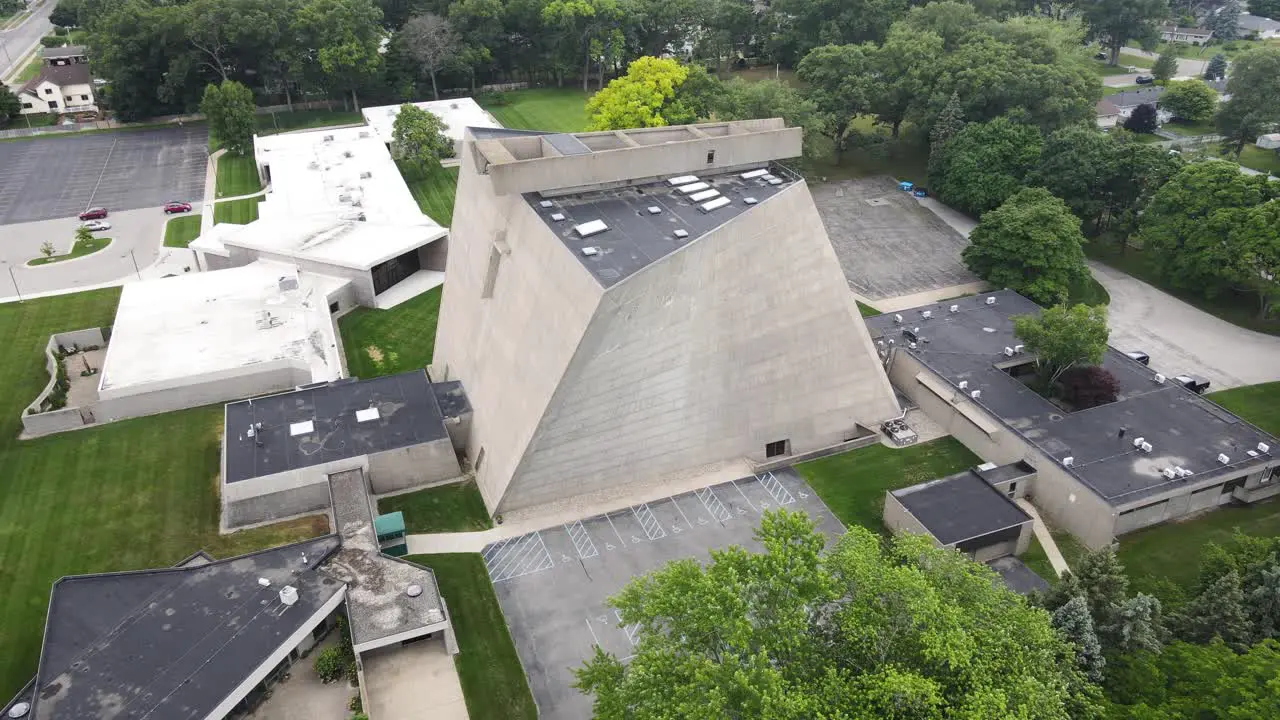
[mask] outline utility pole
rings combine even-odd
[[[129,254],[135,268],[135,273],[137,276],[138,280],[142,281],[141,280],[140,272],[133,249],[129,249]]]
[[[14,286],[19,302],[24,302],[14,274],[12,266],[6,263],[7,268]]]

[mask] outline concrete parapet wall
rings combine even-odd
[[[88,328],[51,335],[45,346],[45,364],[49,379],[43,389],[23,411],[22,420],[25,436],[39,436],[78,428],[93,421],[92,408],[87,416],[77,407],[65,407],[54,411],[30,413],[32,409],[39,410],[52,391],[57,377],[59,360],[56,354],[62,349],[68,350],[72,347],[105,346],[106,335],[101,328]]]
[[[447,436],[432,442],[368,455],[367,474],[372,491],[377,494],[392,492],[416,486],[427,486],[454,480],[462,474],[452,442]]]
[[[293,365],[285,360],[270,364],[266,363],[219,374],[203,382],[191,384],[176,383],[171,387],[153,387],[129,388],[134,391],[127,394],[116,391],[100,391],[100,399],[95,414],[100,422],[161,413],[261,395],[290,389],[313,381],[309,367]]]

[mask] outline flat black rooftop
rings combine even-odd
[[[682,177],[695,178],[679,187],[702,183],[719,194],[698,201],[671,184],[669,179],[608,189],[562,194],[525,193],[524,199],[565,245],[605,288],[609,287],[755,207],[745,201],[751,197],[760,205],[800,179],[795,174],[775,163],[704,176],[691,172]],[[575,230],[575,226],[597,220],[606,223],[608,230],[583,238]],[[729,199],[728,205],[704,212],[701,205],[721,197]],[[770,177],[781,181],[773,184],[763,177],[743,178],[742,173],[764,169]],[[583,255],[582,250],[588,247],[599,249],[596,255]],[[678,230],[688,234],[682,238],[675,236]],[[659,208],[656,214],[649,212],[650,207]]]
[[[972,470],[893,491],[892,495],[943,545],[950,545],[1021,525],[1031,520],[1030,515]]]
[[[1004,290],[900,311],[901,326],[891,313],[865,319],[876,345],[893,340],[897,348],[917,358],[935,374],[956,398],[980,389],[980,398],[972,401],[1059,465],[1066,456],[1074,459],[1068,471],[1115,507],[1138,504],[1143,498],[1224,475],[1239,475],[1243,469],[1264,466],[1280,448],[1276,440],[1223,408],[1173,382],[1156,383],[1154,371],[1109,347],[1101,365],[1115,375],[1122,389],[1116,402],[1076,412],[1065,412],[996,365],[1031,360],[1030,356],[1006,357],[1003,350],[1019,344],[1013,333],[1012,316],[1039,313],[1041,308],[1012,291]],[[1167,480],[1162,469],[1181,466],[1193,475]],[[919,328],[918,348],[911,350],[903,331]],[[1140,436],[1153,446],[1150,453],[1141,452],[1132,442]],[[1270,453],[1257,453],[1259,442],[1269,445]],[[1220,453],[1229,457],[1226,466],[1217,459]],[[958,388],[960,381],[968,382],[965,391]]]
[[[314,623],[317,613],[344,585],[316,569],[341,544],[337,536],[332,535],[236,558],[171,569],[65,577],[54,584],[30,716],[37,720],[73,718],[118,720],[150,718],[185,720],[206,717],[294,634]],[[298,600],[285,606],[278,594],[286,584],[297,588]],[[262,588],[258,578],[268,578],[270,585]]]
[[[365,380],[347,380],[229,404],[225,408],[225,461],[223,472],[225,482],[230,483],[367,454],[435,441],[447,437],[435,391],[423,370]],[[359,421],[355,413],[375,407],[377,418]],[[306,431],[297,424],[311,422],[312,428]],[[260,422],[261,428],[249,433]]]

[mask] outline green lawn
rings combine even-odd
[[[536,720],[537,711],[524,673],[481,556],[474,553],[461,554],[412,555],[405,559],[433,569],[441,592],[448,605],[460,652],[454,659],[464,694],[469,716],[477,719]]]
[[[105,249],[111,242],[112,238],[95,236],[85,242],[75,241],[69,253],[63,255],[43,256],[29,260],[26,265],[33,266],[38,266],[60,262],[86,256]]]
[[[860,525],[872,529],[882,528],[883,499],[886,491],[916,484],[956,473],[980,464],[981,460],[953,438],[947,437],[897,450],[878,444],[797,465],[796,469],[837,517],[847,525]]]
[[[511,101],[500,106],[485,102],[484,106],[505,128],[567,132],[580,132],[586,129],[588,120],[585,109],[585,103],[590,94],[577,89],[532,89],[503,93]]]
[[[1271,435],[1280,437],[1280,382],[1267,383],[1242,387],[1210,393],[1206,397],[1238,415]]]
[[[1256,298],[1251,295],[1227,292],[1212,299],[1206,299],[1201,295],[1168,286],[1159,276],[1151,259],[1141,250],[1128,248],[1121,252],[1118,243],[1113,240],[1097,240],[1084,245],[1087,256],[1150,284],[1202,310],[1241,327],[1273,335],[1280,335],[1280,317],[1273,315],[1265,320],[1258,317]]]
[[[1037,538],[1033,535],[1027,549],[1019,558],[1027,567],[1052,585],[1056,583],[1058,578],[1052,567],[1044,550]]]
[[[34,78],[39,74],[42,63],[41,53],[37,53],[18,75],[15,80],[19,83],[23,83]]]
[[[1226,44],[1214,42],[1206,46],[1195,46],[1183,43],[1177,43],[1177,56],[1182,58],[1207,60],[1220,53],[1231,59],[1240,54],[1259,47],[1270,46],[1280,46],[1280,40],[1273,39],[1265,41],[1257,41],[1239,40],[1230,42],[1231,48],[1227,49]],[[1160,53],[1165,51],[1168,47],[1168,43],[1161,41],[1156,47],[1155,52]]]
[[[433,355],[436,325],[443,288],[436,288],[388,310],[357,308],[339,319],[339,330],[342,338],[349,374],[356,377],[367,378],[397,373],[424,367],[430,363]]]
[[[251,194],[260,191],[262,187],[253,153],[243,155],[224,154],[217,160],[216,187],[216,198],[233,197]]]
[[[0,305],[0,388],[0,469],[0,631],[0,696],[9,697],[35,673],[51,582],[63,575],[167,566],[202,548],[221,558],[325,533],[324,520],[286,523],[225,537],[219,536],[216,484],[220,460],[221,405],[125,421],[35,440],[18,441],[21,411],[48,381],[42,353],[50,333],[111,324],[120,290],[106,289]]]
[[[1105,288],[1090,274],[1080,282],[1074,283],[1070,286],[1068,304],[1109,305],[1110,297]]]
[[[312,129],[331,126],[358,124],[362,124],[364,120],[361,112],[317,109],[318,110],[304,110],[279,112],[270,114],[260,114],[256,116],[257,134],[264,136],[292,130]]]
[[[1238,161],[1240,165],[1261,172],[1269,173],[1280,177],[1280,154],[1275,150],[1262,149],[1250,142],[1243,148]]]
[[[1215,134],[1217,131],[1212,119],[1195,122],[1189,122],[1175,119],[1162,125],[1162,129],[1173,134],[1185,137],[1193,137],[1211,134]]]
[[[1102,90],[1102,96],[1105,97],[1123,92],[1126,92],[1141,89],[1142,86],[1136,85],[1112,87],[1103,85]]]
[[[422,211],[438,223],[446,227],[451,225],[459,168],[439,168],[424,174],[400,165],[401,174]]]
[[[170,247],[187,248],[190,242],[199,236],[201,227],[201,215],[196,213],[174,217],[166,223],[164,245]]]
[[[1154,60],[1142,56],[1121,52],[1119,58],[1118,65],[1122,68],[1129,66],[1136,66],[1140,71],[1150,69],[1154,64]]]
[[[413,533],[461,532],[484,530],[493,526],[477,487],[472,480],[463,483],[440,486],[385,498],[378,502],[378,513],[403,512],[407,531]]]
[[[862,317],[870,317],[882,314],[874,308],[859,301],[857,301],[857,306]]]
[[[258,218],[258,204],[263,201],[263,196],[257,196],[248,198],[219,202],[214,206],[214,224],[226,223],[237,224],[248,224]]]

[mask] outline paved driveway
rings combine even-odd
[[[113,213],[106,219],[113,225],[110,230],[98,232],[97,236],[112,237],[113,243],[103,250],[82,258],[36,267],[25,266],[26,261],[40,256],[40,245],[47,240],[53,243],[60,254],[70,250],[79,221],[75,217],[4,226],[0,230],[0,283],[0,297],[15,296],[15,289],[23,295],[67,289],[87,287],[119,280],[136,278],[135,266],[144,271],[159,259],[167,217],[159,207]],[[14,270],[11,277],[7,271],[10,266]],[[193,211],[198,214],[200,210],[198,203]]]
[[[1101,264],[1089,262],[1092,273],[1110,294],[1109,324],[1111,331],[1110,345],[1122,350],[1141,350],[1150,354],[1152,368],[1167,375],[1186,373],[1199,374],[1212,382],[1211,390],[1280,380],[1280,337],[1266,335],[1241,328],[1219,319],[1130,276]]]

